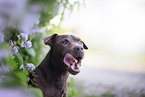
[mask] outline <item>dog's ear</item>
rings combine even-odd
[[[83,43],[83,48],[87,50],[88,48],[84,42]]]
[[[53,34],[53,35],[46,37],[43,39],[46,46],[47,45],[52,46],[55,38],[58,34]]]

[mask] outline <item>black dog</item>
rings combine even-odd
[[[70,72],[71,74],[75,75],[78,74],[80,72],[79,68],[81,65],[81,60],[83,59],[84,55],[84,49],[88,49],[88,48],[81,39],[73,35],[62,35],[54,34],[50,36],[45,38],[44,41],[45,44],[50,46],[51,48],[49,52],[45,58],[42,62],[36,69],[36,73],[37,77],[36,79],[37,87],[41,89],[43,93],[44,97],[66,97],[67,95],[67,86],[66,82]]]

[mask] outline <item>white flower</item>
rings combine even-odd
[[[33,13],[37,13],[41,11],[42,9],[42,7],[40,5],[36,4],[31,4],[30,9]]]
[[[38,32],[39,29],[32,29],[31,32],[34,33]]]
[[[12,55],[11,56],[13,60],[14,58],[16,57]]]
[[[18,50],[16,46],[12,49],[12,53],[18,53]]]
[[[31,32],[34,33],[41,33],[45,32],[46,28],[47,27],[43,27],[39,29],[32,29]]]
[[[10,46],[13,46],[13,43],[11,39],[10,42]]]
[[[21,47],[25,47],[24,42],[22,42],[21,45]]]
[[[24,69],[24,65],[22,64],[20,67],[20,69]]]
[[[28,35],[27,35],[23,33],[21,33],[22,38],[26,41],[28,40]]]
[[[28,13],[29,14],[25,14],[25,16],[22,20],[19,26],[18,27],[19,30],[28,35],[30,34],[31,30],[33,30],[34,26],[38,24],[39,24],[39,22],[40,14],[36,14]]]
[[[32,42],[31,41],[27,41],[25,45],[25,48],[29,48],[32,47]]]
[[[4,36],[2,32],[0,30],[0,43],[3,43],[4,41]]]
[[[30,70],[35,70],[35,68],[34,64],[30,63],[29,64],[28,62],[26,67]]]
[[[22,25],[18,26],[18,29],[24,33],[28,35],[30,34],[31,28],[30,26],[25,24],[20,24]]]
[[[20,35],[17,35],[18,39],[20,39]]]
[[[41,27],[43,28],[39,29],[39,33],[41,33],[45,32],[46,28],[47,27]]]
[[[31,78],[28,78],[28,82],[30,79]]]

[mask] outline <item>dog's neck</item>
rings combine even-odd
[[[66,82],[69,75],[69,72],[68,71],[58,67],[56,67],[56,65],[59,66],[63,65],[61,64],[57,64],[52,61],[54,59],[52,59],[53,57],[51,53],[51,51],[49,51],[49,52],[46,56],[44,60],[42,62],[38,67],[36,70],[37,77],[36,81],[38,85],[37,86],[43,91],[44,95],[44,97],[55,97],[54,94],[55,96],[57,90],[57,95],[56,97],[61,97],[63,96],[59,96],[62,95],[65,93],[66,94],[67,83]],[[45,95],[49,95],[51,94],[54,96],[45,96]]]
[[[59,67],[63,65],[62,63],[59,63],[59,61],[54,61],[56,62],[52,61],[54,58],[53,53],[52,55],[52,50],[50,50],[46,56],[46,57],[41,64],[40,67],[41,68],[46,68],[44,69],[46,73],[47,72],[51,72],[46,74],[52,74],[47,76],[53,78],[57,81],[57,80],[61,80],[62,82],[62,80],[66,81],[69,75],[69,72],[64,68]]]

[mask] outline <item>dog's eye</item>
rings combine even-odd
[[[83,43],[83,41],[79,40],[78,42],[81,46]]]
[[[65,40],[61,43],[65,44],[68,44],[68,40]]]

